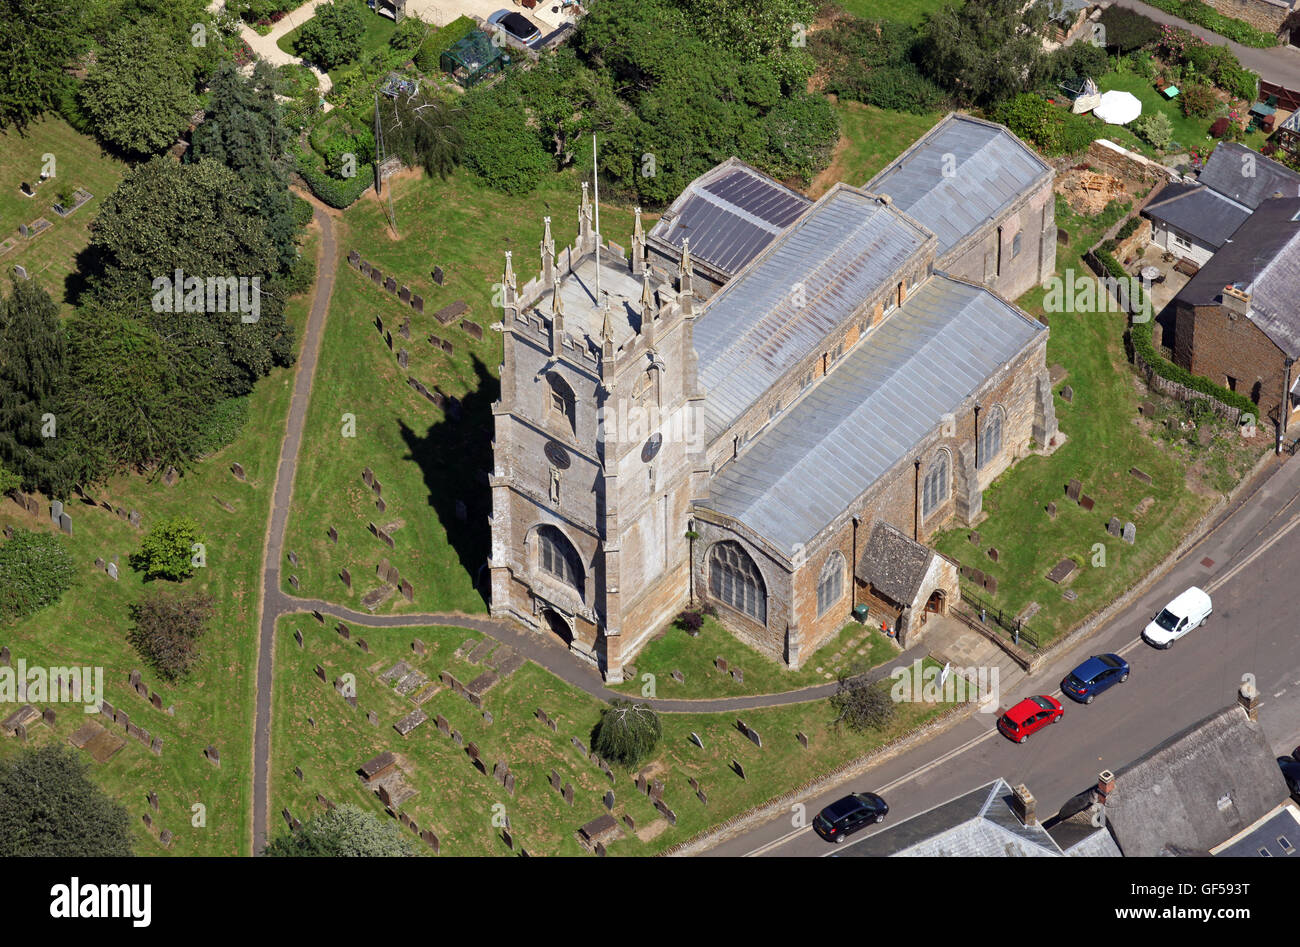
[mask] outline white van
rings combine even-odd
[[[1212,611],[1212,603],[1209,595],[1198,587],[1192,587],[1180,594],[1161,611],[1144,629],[1142,636],[1149,644],[1161,649],[1168,649],[1173,642],[1204,623]]]

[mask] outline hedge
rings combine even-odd
[[[1153,344],[1151,322],[1134,322],[1130,328],[1130,336],[1135,352],[1149,368],[1161,377],[1207,395],[1231,407],[1237,408],[1242,414],[1258,419],[1259,406],[1243,395],[1221,387],[1202,377],[1198,376],[1167,360],[1157,352]]]
[[[1135,233],[1141,223],[1140,218],[1135,216],[1131,218],[1122,226],[1118,232],[1117,237],[1118,241],[1123,241]]]
[[[1258,48],[1267,48],[1279,45],[1275,35],[1259,29],[1245,21],[1219,13],[1216,9],[1200,0],[1145,0],[1149,5],[1205,28],[1243,45]]]
[[[355,202],[374,182],[374,166],[369,163],[359,165],[355,178],[339,180],[325,173],[319,164],[319,158],[312,152],[305,153],[295,146],[296,170],[316,197],[331,207],[343,209]]]
[[[427,74],[437,71],[440,67],[440,55],[476,29],[478,24],[470,17],[462,15],[441,28],[423,43],[414,58],[415,64],[420,71]]]

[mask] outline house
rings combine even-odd
[[[1035,799],[1023,785],[1014,787],[1000,778],[834,852],[833,857],[1117,857],[1121,854],[1103,827],[1071,824],[1068,832],[1061,833],[1061,841],[1037,819]]]
[[[722,623],[742,641],[795,669],[844,626],[858,601],[872,600],[907,637],[923,634],[925,616],[957,600],[957,570],[923,545],[935,531],[979,517],[984,489],[1017,458],[1056,447],[1059,436],[1046,364],[1047,327],[1007,302],[1055,267],[1053,172],[1003,127],[950,115],[878,178],[895,195],[839,184],[813,203],[736,161],[725,162],[695,181],[674,204],[677,214],[649,236],[636,212],[630,254],[598,237],[585,188],[576,243],[557,252],[547,220],[538,276],[519,287],[509,253],[502,283],[504,348],[495,429],[490,569],[492,614],[561,640],[615,683],[642,647],[691,601],[716,605]],[[940,174],[952,165],[960,184]]]
[[[1223,843],[1210,850],[1211,855],[1218,857],[1300,857],[1300,807],[1290,800],[1280,804],[1245,829]]]
[[[1093,797],[1105,811],[1105,823],[1124,857],[1146,857],[1162,855],[1206,855],[1230,840],[1245,838],[1266,820],[1288,796],[1287,787],[1257,719],[1258,700],[1252,685],[1244,685],[1238,702],[1180,731],[1141,757],[1112,773],[1103,773]]]
[[[1284,431],[1294,423],[1300,374],[1293,365],[1300,352],[1300,197],[1266,199],[1174,299],[1174,336],[1171,346],[1175,363],[1232,391],[1242,393],[1259,407],[1258,420],[1268,419]]]
[[[1257,209],[1263,201],[1277,197],[1300,197],[1300,174],[1238,142],[1222,142],[1212,152],[1198,178],[1199,183],[1215,190],[1220,194],[1252,210]]]

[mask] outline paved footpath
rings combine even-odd
[[[1300,90],[1300,49],[1287,46],[1260,49],[1241,45],[1213,32],[1137,0],[1115,0],[1115,5],[1133,10],[1159,23],[1171,25],[1188,31],[1213,45],[1222,45],[1226,43],[1244,66],[1256,72],[1264,79],[1294,90]]]

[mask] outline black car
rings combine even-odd
[[[1300,760],[1290,757],[1277,757],[1277,762],[1285,779],[1290,792],[1300,796]]]
[[[850,835],[867,825],[882,822],[889,810],[888,806],[880,796],[872,793],[853,793],[825,807],[813,820],[813,827],[818,834],[828,841],[841,842]]]

